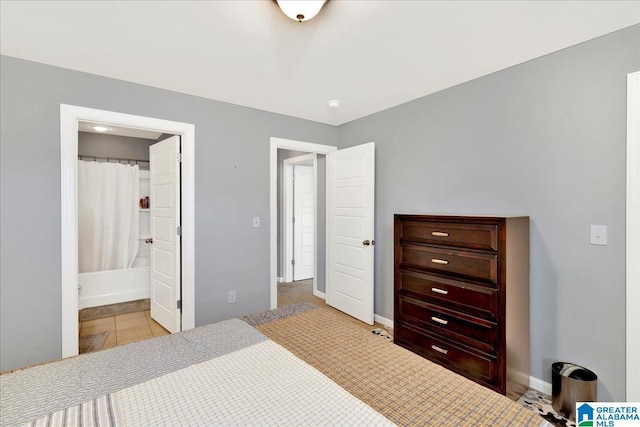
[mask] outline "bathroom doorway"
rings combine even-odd
[[[154,190],[153,183],[154,172],[150,171],[149,197],[152,201],[156,191],[158,203],[162,202],[162,207],[180,213],[173,224],[162,216],[167,212],[156,212],[159,216],[154,219],[154,210],[140,211],[138,226],[142,225],[144,216],[148,213],[149,219],[150,236],[137,235],[136,239],[143,237],[154,240],[154,227],[162,226],[157,233],[162,244],[172,240],[174,252],[167,255],[167,250],[159,251],[155,258],[160,260],[160,267],[154,267],[154,255],[150,256],[151,277],[155,279],[154,270],[164,273],[168,270],[161,265],[175,261],[173,294],[155,284],[150,289],[150,298],[158,300],[177,315],[173,326],[165,327],[171,332],[193,328],[195,324],[194,277],[194,125],[66,105],[61,105],[62,234],[62,357],[68,357],[78,354],[79,331],[78,316],[79,301],[78,282],[79,266],[78,235],[78,195],[76,191],[78,180],[79,131],[81,125],[87,123],[104,126],[136,129],[174,135],[174,143],[170,143],[171,138],[167,138],[168,145],[174,145],[177,139],[179,148],[162,149],[157,155],[159,167],[155,175],[163,179],[176,160],[180,165],[173,173],[180,178],[173,183],[174,192],[165,192],[164,188],[172,186],[166,182]],[[167,198],[172,199],[171,206],[166,205]],[[175,239],[168,235],[170,228]],[[149,160],[153,163],[153,151]],[[176,199],[182,203],[175,205]],[[165,144],[161,142],[154,145]]]
[[[156,145],[173,137],[179,141],[179,137],[160,132],[115,126],[105,126],[99,123],[78,122],[78,228],[79,272],[78,276],[79,310],[79,354],[91,352],[167,334],[170,329],[179,330],[174,312],[167,320],[164,306],[158,304],[158,296],[167,293],[156,290],[153,316],[150,309],[153,283],[164,285],[166,274],[162,273],[156,282],[151,282],[152,271],[153,239],[151,229],[151,169],[158,170],[158,164],[151,168],[150,151],[157,150]],[[168,303],[170,312],[176,310],[172,303]],[[169,267],[162,270],[173,271],[177,268]]]

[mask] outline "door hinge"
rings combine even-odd
[[[177,228],[176,232],[178,236],[181,236],[182,234],[182,228],[181,226],[177,226]]]
[[[182,306],[181,300],[177,300],[177,309],[180,310],[181,310]]]
[[[293,265],[295,265],[295,261],[293,258],[291,261],[292,266]]]
[[[182,153],[180,152],[176,154],[176,158],[177,162],[182,162]]]

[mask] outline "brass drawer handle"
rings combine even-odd
[[[435,345],[432,345],[431,348],[436,351],[446,355],[447,353],[448,355],[448,350],[447,350]]]
[[[446,265],[450,262],[449,261],[441,259],[431,259],[431,262],[437,264],[442,265]]]
[[[448,323],[448,321],[434,316],[430,318],[432,319],[431,320],[435,322],[439,323],[443,325],[447,325]]]
[[[438,288],[432,288],[432,291],[436,293],[442,294],[443,295],[447,295],[449,291]]]
[[[448,237],[449,235],[449,233],[445,232],[434,231],[430,234],[432,234],[432,236],[443,237]]]

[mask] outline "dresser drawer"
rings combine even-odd
[[[401,345],[417,353],[467,376],[486,383],[494,385],[497,383],[498,375],[498,366],[497,357],[487,354],[472,351],[459,346],[428,332],[418,330],[410,325],[403,322],[399,332],[396,343]]]
[[[401,249],[401,267],[406,267],[420,269],[475,280],[496,286],[498,282],[498,258],[496,254],[491,254],[422,246],[412,245],[403,245]]]
[[[497,325],[493,322],[470,316],[405,296],[400,296],[399,316],[401,320],[415,325],[421,328],[466,344],[481,351],[494,352],[497,348]]]
[[[498,301],[498,291],[494,288],[470,284],[411,271],[400,270],[397,279],[396,285],[399,296],[409,294],[418,298],[438,305],[442,305],[478,316],[493,319],[497,317]]]
[[[443,245],[494,251],[498,251],[498,226],[495,224],[461,224],[442,222],[404,221],[400,231],[400,238],[406,241],[410,241],[422,243]]]

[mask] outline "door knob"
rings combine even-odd
[[[147,238],[149,239],[145,239],[145,243],[152,244],[153,242],[153,238]]]
[[[368,246],[372,243],[369,240],[365,240],[362,242],[364,246]]]

